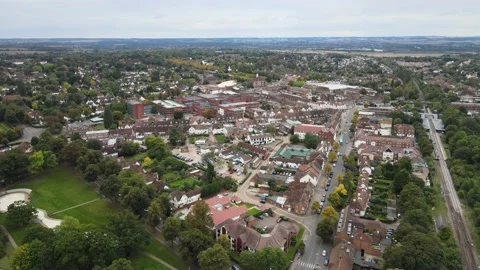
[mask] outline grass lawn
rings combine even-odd
[[[147,153],[145,152],[140,152],[133,156],[127,157],[125,157],[125,160],[130,161],[134,161],[132,160],[138,161],[142,164],[144,160],[144,159],[147,155]]]
[[[168,249],[159,242],[152,237],[150,237],[150,244],[142,249],[150,253],[178,269],[188,269],[188,266],[183,262],[185,261],[174,254]]]
[[[6,133],[9,129],[10,131],[10,127],[4,123],[0,123],[0,132],[4,131],[2,132]]]
[[[239,204],[237,205],[239,206],[244,205],[248,208],[246,209],[249,209],[255,206],[255,205],[249,203],[243,202]]]
[[[139,255],[132,256],[130,259],[133,265],[134,269],[140,269],[138,270],[146,269],[165,270],[169,270],[169,268],[146,256],[142,254],[137,254]]]
[[[105,128],[104,124],[100,124],[98,125],[97,125],[93,128],[96,130],[104,130]]]
[[[163,175],[162,174],[162,179],[166,182],[168,183],[177,179],[180,177],[178,173],[174,171],[169,171],[171,172],[168,172]]]
[[[13,250],[14,250],[10,243],[8,241],[5,246],[6,254],[3,258],[0,259],[0,269],[11,269],[10,266],[10,259],[12,256]]]
[[[292,261],[296,253],[296,247],[290,247],[289,251],[288,249],[287,257],[288,261]],[[296,237],[296,243],[299,243],[302,239],[305,229],[301,224],[300,227],[301,225],[299,232]]]
[[[225,135],[219,134],[220,135],[215,135],[215,136],[217,143],[224,143],[225,141]]]
[[[250,215],[255,215],[262,212],[262,211],[254,207],[251,208],[247,210],[249,211],[247,213]]]
[[[184,183],[185,183],[189,182],[187,183],[193,184],[196,180],[192,178],[184,178],[186,179],[182,179],[171,182],[169,184],[170,187],[176,188],[180,187],[184,185]]]
[[[69,169],[58,167],[44,173],[36,178],[25,182],[10,186],[9,189],[20,188],[27,188],[32,190],[31,197],[31,201],[34,206],[45,210],[50,213],[62,210],[94,199],[99,198],[99,197],[81,178],[73,174]]]
[[[91,203],[75,208],[60,213],[52,216],[52,218],[56,218],[61,219],[66,216],[70,216],[78,219],[81,223],[85,223],[97,225],[101,225],[106,223],[108,214],[115,212],[117,209],[117,207],[102,199]]]

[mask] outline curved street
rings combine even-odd
[[[285,216],[301,224],[305,227],[305,234],[302,236],[306,246],[304,255],[298,256],[293,263],[291,269],[314,269],[318,263],[317,269],[327,269],[323,265],[324,258],[321,254],[322,250],[326,250],[328,257],[333,247],[331,243],[325,243],[317,236],[315,232],[317,224],[321,221],[321,216],[313,213],[308,214],[303,216],[299,216],[277,207],[266,203],[276,214]],[[353,142],[350,137],[349,128],[355,107],[346,110],[342,116],[342,122],[338,131],[336,140],[342,138],[345,143],[341,146],[339,151],[347,155],[351,150]],[[322,171],[319,181],[320,184],[315,187],[311,202],[316,201],[320,201],[323,194],[329,195],[338,184],[336,178],[337,175],[344,172],[343,159],[339,158],[336,165],[333,169],[333,176],[331,182],[330,189],[325,193],[325,187],[321,185],[320,179],[326,178]],[[242,201],[256,205],[259,204],[259,198],[249,191],[251,179],[258,173],[259,169],[254,169],[251,174],[242,185],[238,187],[237,195]],[[289,142],[289,137],[283,137],[283,142],[276,145],[272,151],[272,155],[261,163],[258,168],[270,161],[271,156],[279,150],[282,145]],[[326,206],[329,203],[325,202]]]

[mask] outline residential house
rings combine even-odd
[[[212,218],[214,226],[216,227],[221,224],[227,220],[232,219],[236,220],[244,216],[248,211],[247,207],[244,205],[237,206],[237,205],[231,203],[230,197],[224,196],[219,195],[204,201],[210,208],[210,214]]]
[[[269,152],[266,150],[250,144],[243,142],[239,142],[237,145],[237,146],[245,151],[253,153],[257,155],[262,159],[267,159],[269,155]]]
[[[201,189],[196,189],[187,192],[177,191],[179,190],[173,191],[170,195],[170,202],[172,203],[173,207],[177,209],[194,203],[200,199],[201,191]]]
[[[287,199],[285,206],[288,210],[298,215],[305,215],[308,209],[313,192],[313,188],[311,183],[302,183],[298,181],[294,181],[288,184],[288,190],[283,194]]]
[[[412,125],[404,124],[397,124],[395,125],[394,126],[394,131],[395,135],[401,137],[405,137],[414,138],[415,136],[415,129]]]
[[[208,135],[209,133],[209,126],[203,125],[192,125],[188,130],[189,135]]]
[[[293,224],[286,222],[276,224],[269,234],[261,234],[255,230],[242,224],[240,221],[230,219],[217,226],[215,231],[217,240],[220,236],[225,235],[231,244],[231,249],[237,252],[247,251],[254,252],[262,249],[266,247],[276,248],[280,248],[283,252],[287,253],[290,247],[290,239],[297,234],[297,230]]]
[[[248,142],[253,145],[269,144],[275,142],[275,138],[272,136],[268,134],[261,134],[259,135],[248,135],[245,139],[246,142]]]
[[[351,213],[356,216],[365,216],[366,211],[371,194],[368,188],[369,178],[371,171],[368,166],[365,166],[360,169],[360,173],[358,181],[357,188],[353,196],[351,204]]]

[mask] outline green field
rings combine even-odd
[[[5,246],[6,254],[3,258],[0,259],[0,269],[10,269],[10,259],[14,250],[12,246],[8,241]]]
[[[248,215],[255,215],[262,212],[262,211],[254,207],[253,207],[249,209],[248,210]]]
[[[192,184],[197,180],[193,178],[184,178],[186,179],[182,179],[171,182],[169,184],[170,187],[175,188],[181,187],[186,183]]]
[[[219,134],[221,135],[215,135],[215,136],[217,143],[224,143],[225,141],[225,135]]]
[[[168,249],[159,242],[152,237],[150,237],[150,244],[142,249],[147,252],[148,252],[164,261],[178,269],[188,269],[188,266],[186,265],[184,260],[175,255]]]
[[[30,196],[32,204],[36,207],[43,209],[50,213],[56,212],[89,201],[99,198],[99,195],[92,190],[81,178],[75,175],[68,169],[61,167],[56,168],[44,173],[35,179],[25,182],[13,185],[8,189],[21,188],[27,188],[33,190]]]
[[[147,269],[164,270],[168,270],[170,269],[160,264],[154,260],[142,254],[135,254],[131,259],[131,261],[134,267],[134,269],[140,269],[138,270]]]
[[[139,161],[141,165],[143,163],[144,159],[147,155],[147,153],[145,152],[140,152],[142,153],[137,153],[136,155],[128,157],[126,157],[124,158],[128,161],[131,161],[136,160],[134,161]]]
[[[115,206],[102,199],[88,184],[70,170],[66,168],[58,167],[41,175],[34,179],[23,182],[10,187],[10,189],[19,188],[25,188],[32,189],[31,197],[33,206],[46,210],[51,213],[63,210],[92,200],[99,199],[90,203],[56,214],[52,217],[61,219],[66,216],[71,216],[83,223],[99,225],[105,224],[108,214],[117,211],[120,206]],[[143,249],[179,269],[187,269],[186,265],[182,260],[156,240],[151,237],[150,244]],[[168,268],[142,254],[137,254],[132,257],[132,261],[136,269],[158,269],[162,270]],[[20,229],[8,229],[17,244],[21,244],[25,235],[25,228]],[[9,269],[2,266],[8,264],[8,259],[0,259],[0,269]],[[5,219],[6,215],[0,215],[0,224],[5,224]],[[29,226],[35,226],[38,224],[33,224]]]

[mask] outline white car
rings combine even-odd
[[[324,256],[324,258],[327,254],[326,250],[323,250],[322,252],[322,256]]]

